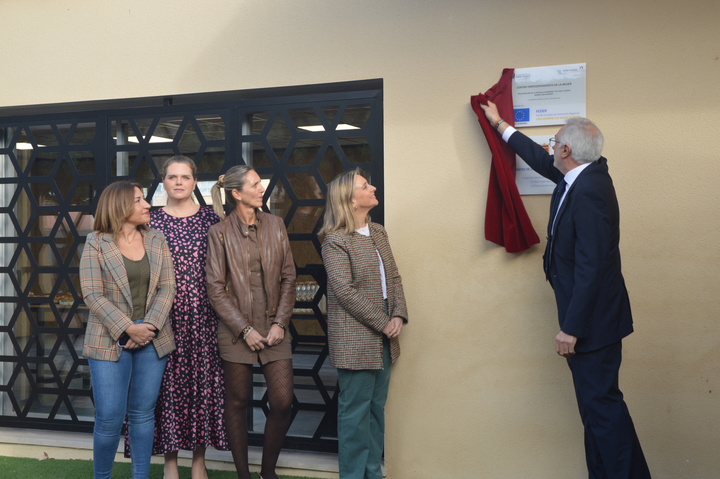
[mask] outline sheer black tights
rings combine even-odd
[[[275,469],[282,444],[289,427],[293,394],[293,375],[291,359],[277,361],[262,365],[262,370],[267,386],[269,405],[269,413],[266,420],[261,471],[262,479],[278,479]],[[234,363],[223,361],[226,388],[225,421],[230,447],[239,479],[250,479],[248,463],[247,425],[246,411],[252,397],[252,369],[250,365]]]

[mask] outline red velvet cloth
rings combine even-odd
[[[525,209],[515,181],[516,163],[516,154],[502,139],[495,129],[494,125],[490,125],[480,105],[486,105],[488,99],[496,104],[501,117],[514,127],[514,111],[512,97],[512,81],[514,69],[505,68],[499,81],[484,94],[471,96],[471,105],[477,116],[492,153],[492,158],[485,218],[485,238],[489,241],[505,247],[507,252],[513,253],[522,251],[540,242]]]

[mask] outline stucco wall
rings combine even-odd
[[[515,256],[483,240],[483,224],[490,154],[468,101],[470,97],[497,82],[502,68],[587,62],[587,113],[605,133],[605,151],[621,204],[621,248],[637,331],[625,341],[621,382],[654,478],[707,478],[720,476],[720,328],[719,321],[720,210],[716,192],[720,176],[720,32],[720,4],[716,0],[571,2],[485,1],[354,1],[120,0],[112,2],[3,0],[0,20],[1,106],[148,96],[384,78],[386,223],[404,281],[411,317],[402,337],[403,354],[394,370],[388,407],[386,462],[390,478],[576,478],[585,476],[582,431],[566,364],[554,353],[555,303],[541,271],[542,244]],[[538,232],[543,236],[550,197],[527,197],[525,203]]]

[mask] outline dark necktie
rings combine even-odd
[[[544,258],[544,270],[548,279],[550,279],[550,273],[549,273],[551,261],[551,255],[553,239],[553,228],[560,204],[560,200],[561,200],[567,184],[563,178],[557,185],[553,193],[551,201],[550,215],[547,232],[548,238]]]

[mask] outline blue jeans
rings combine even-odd
[[[148,479],[153,444],[155,407],[168,357],[159,358],[152,343],[138,349],[123,349],[120,358],[117,362],[88,359],[91,376],[95,407],[95,422],[93,432],[93,466],[95,479],[110,479],[114,460],[118,447],[122,425],[127,412],[129,428],[129,441],[132,460],[132,478],[137,479]]]

